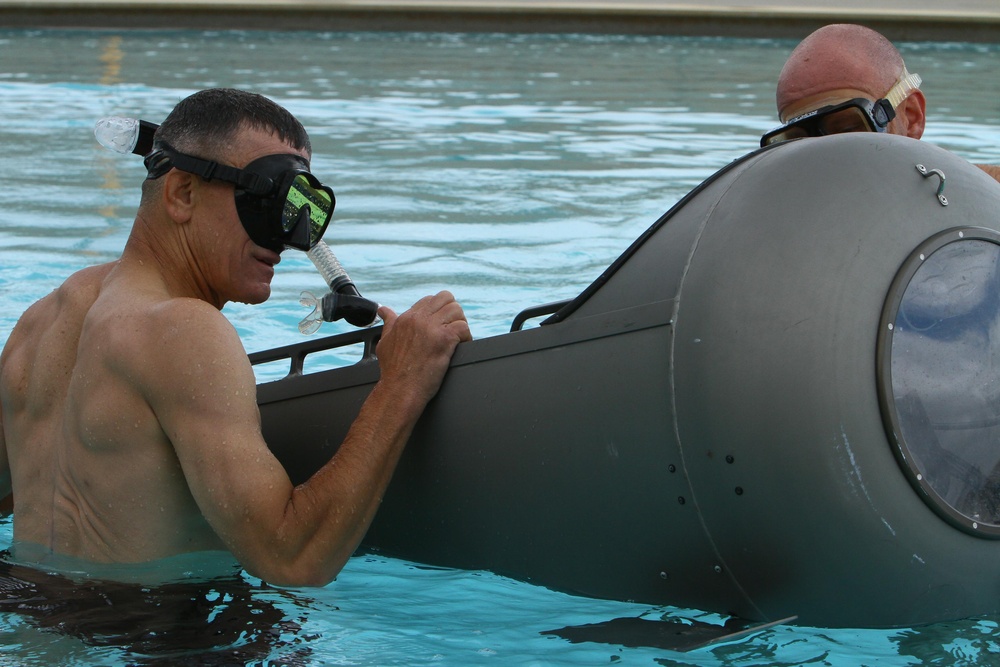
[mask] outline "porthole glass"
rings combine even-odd
[[[932,508],[955,525],[980,536],[1000,537],[1000,236],[987,229],[951,230],[931,239],[915,251],[901,269],[891,289],[882,318],[879,346],[879,386],[886,425],[899,459],[911,481]]]

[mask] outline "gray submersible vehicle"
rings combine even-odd
[[[906,626],[1000,612],[1000,185],[969,163],[927,142],[870,132],[787,142],[751,153],[720,170],[667,212],[575,300],[525,310],[508,333],[460,345],[443,385],[414,432],[363,547],[380,553],[440,566],[491,571],[579,595],[696,608],[764,622],[796,615],[803,625],[864,627]],[[331,458],[377,377],[376,327],[253,354],[252,362],[289,363],[288,377],[257,385],[265,438],[297,484]],[[347,367],[309,372],[309,355],[324,349],[361,343],[365,358]],[[540,318],[540,326],[524,329],[523,321]]]

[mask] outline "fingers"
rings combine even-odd
[[[419,300],[412,306],[411,311],[431,316],[442,311],[452,306],[458,306],[453,295],[448,290],[444,290],[434,295],[426,296]]]
[[[464,311],[460,305],[449,291],[445,290],[433,295],[425,297],[417,302],[409,311],[416,316],[425,318],[432,323],[438,323],[456,336],[459,342],[464,342],[472,340],[471,332]]]
[[[463,310],[450,292],[444,291],[437,294],[422,298],[408,310],[396,316],[390,309],[385,309],[385,328],[376,349],[383,379],[401,386],[408,386],[415,389],[426,401],[435,393],[448,368],[451,358],[458,344],[473,339]]]
[[[379,305],[377,312],[378,317],[382,319],[383,323],[383,336],[389,332],[398,316],[391,308],[383,305]]]
[[[458,338],[459,342],[467,342],[473,340],[471,330],[463,311],[459,306],[457,316],[448,318],[444,323],[444,326],[453,332]],[[458,306],[457,302],[455,305]]]
[[[454,322],[449,325],[454,331],[460,342],[468,342],[473,340],[470,327],[466,321],[463,320]]]

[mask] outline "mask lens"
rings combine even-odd
[[[283,207],[281,224],[283,232],[291,233],[299,219],[303,206],[308,207],[310,234],[310,245],[315,245],[321,238],[332,216],[334,205],[334,200],[332,194],[329,190],[311,182],[307,175],[301,173],[296,175],[289,187]]]
[[[875,131],[871,120],[864,110],[856,106],[851,106],[830,113],[819,119],[820,134],[826,135],[855,132],[866,132]]]
[[[761,147],[801,137],[813,137],[852,132],[868,132],[881,131],[891,118],[887,118],[885,123],[876,123],[871,111],[873,104],[862,98],[857,98],[838,105],[825,107],[790,121],[789,123],[762,136]],[[874,108],[884,111],[876,104]]]
[[[778,143],[804,137],[812,136],[808,129],[799,125],[792,125],[764,135],[761,145],[766,146],[774,143]]]

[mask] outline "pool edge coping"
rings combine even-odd
[[[691,4],[635,1],[615,4],[580,0],[386,0],[211,0],[0,0],[0,20],[6,28],[218,29],[342,31],[523,32],[573,32],[744,37],[800,37],[819,26],[830,22],[857,22],[872,26],[893,40],[964,41],[1000,41],[1000,11],[913,8],[907,9],[853,9],[832,6],[801,8],[775,4],[745,7],[731,5],[705,6]]]

